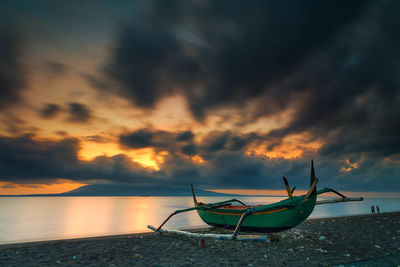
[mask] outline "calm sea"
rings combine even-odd
[[[169,214],[178,209],[193,207],[192,197],[0,197],[0,244],[84,237],[134,233],[150,231],[146,228],[148,224],[158,226]],[[351,202],[317,206],[310,218],[317,218],[364,214],[370,213],[370,205],[379,205],[382,212],[400,211],[400,198],[367,198],[362,202]],[[165,227],[170,228],[191,228],[205,226],[195,211],[178,214],[167,223]],[[242,201],[248,204],[271,203],[284,199],[284,197],[239,197]],[[216,202],[226,200],[226,197],[197,197],[201,202]]]

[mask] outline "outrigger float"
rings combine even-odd
[[[157,228],[148,224],[148,228],[156,232],[163,233],[172,233],[179,234],[194,238],[199,238],[203,239],[208,238],[223,240],[224,239],[247,240],[266,241],[268,236],[238,235],[239,231],[247,231],[269,233],[274,233],[286,230],[294,227],[298,225],[308,218],[314,209],[315,205],[354,201],[362,201],[363,197],[357,198],[349,198],[338,192],[329,188],[324,188],[318,191],[316,187],[318,180],[315,176],[313,161],[311,161],[311,172],[310,187],[307,194],[299,196],[293,196],[294,188],[290,189],[287,179],[283,177],[286,189],[288,194],[288,198],[275,203],[264,205],[248,205],[237,199],[232,199],[220,202],[206,204],[197,201],[194,190],[191,184],[194,204],[194,207],[175,211]],[[208,225],[223,228],[229,228],[234,229],[233,234],[205,234],[193,233],[185,231],[161,229],[163,225],[175,214],[196,210],[203,221]],[[326,200],[317,201],[317,195],[329,192],[339,195],[340,199]],[[231,205],[237,203],[241,205]]]

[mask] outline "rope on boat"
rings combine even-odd
[[[155,232],[162,233],[169,233],[174,234],[183,235],[190,238],[209,239],[222,240],[228,240],[249,241],[269,242],[269,240],[267,236],[247,235],[239,235],[234,239],[232,235],[233,234],[206,234],[192,233],[187,231],[175,230],[162,229],[158,229],[154,226],[148,225],[147,227]]]

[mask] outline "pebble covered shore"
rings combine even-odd
[[[260,242],[250,241],[232,241],[206,240],[204,248],[200,246],[199,240],[173,235],[162,235],[151,233],[68,240],[0,245],[0,266],[107,266],[111,267],[124,266],[211,266],[398,266],[400,262],[400,212],[358,216],[308,220],[297,227],[279,234],[279,241]],[[211,229],[206,232],[230,233],[230,230]]]

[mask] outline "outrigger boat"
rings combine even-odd
[[[264,205],[247,205],[237,199],[232,199],[220,202],[206,204],[197,201],[194,190],[191,184],[194,204],[194,207],[175,211],[157,228],[149,225],[148,228],[156,232],[167,232],[187,235],[192,237],[225,239],[253,239],[255,238],[238,237],[239,230],[257,232],[273,233],[283,231],[294,227],[298,225],[308,218],[314,209],[314,205],[353,201],[362,201],[364,198],[349,198],[338,192],[329,188],[324,188],[318,191],[316,187],[318,180],[315,176],[313,161],[311,161],[311,172],[310,187],[307,194],[299,196],[293,196],[294,188],[290,189],[287,179],[283,177],[286,189],[288,194],[288,198],[276,203]],[[219,235],[213,234],[203,235],[176,230],[165,230],[160,228],[174,215],[185,212],[196,210],[203,221],[209,225],[224,228],[230,228],[234,229],[233,235]],[[329,200],[325,200],[317,201],[317,195],[329,192],[337,194],[340,198]],[[264,239],[267,237],[259,237],[255,239]],[[231,205],[238,202],[241,205]]]

